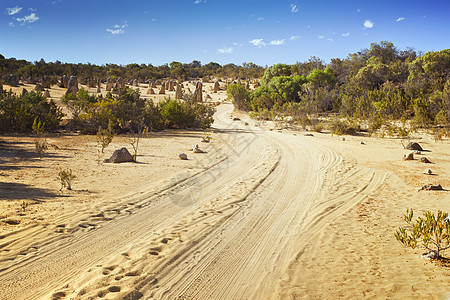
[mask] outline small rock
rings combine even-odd
[[[247,122],[245,122],[244,125],[249,125],[249,123]]]
[[[233,121],[240,121],[240,118],[236,117],[235,118],[234,116]]]
[[[360,141],[361,146],[362,145],[365,145],[365,142],[364,141]]]
[[[416,150],[423,151],[423,148],[416,142],[410,142],[406,147],[406,149],[412,150]]]
[[[414,155],[413,153],[409,153],[409,154],[403,156],[403,161],[412,160],[414,160]]]
[[[427,163],[432,163],[425,157],[421,157],[420,160],[420,162]]]
[[[208,153],[205,151],[200,149],[198,145],[199,144],[193,146],[193,152],[196,153]]]
[[[345,137],[341,137],[341,141],[345,141]]]
[[[311,133],[308,133],[304,134],[304,136],[314,137],[315,136]]]
[[[428,260],[436,259],[438,257],[437,252],[437,251],[432,250],[434,251],[430,251],[426,253],[422,254],[422,257],[425,259],[430,259]]]
[[[422,186],[420,190],[435,190],[435,191],[439,190],[443,190],[442,186],[439,184],[434,185],[430,184]]]
[[[178,155],[181,160],[188,160],[188,158],[186,154],[185,153],[181,153]]]
[[[432,175],[432,170],[431,169],[427,169],[425,170],[421,173],[428,175]]]

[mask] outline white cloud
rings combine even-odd
[[[369,20],[365,20],[364,25],[365,28],[372,28],[374,27],[374,23],[373,22]]]
[[[120,25],[116,24],[112,27],[115,29],[108,28],[105,30],[113,35],[117,35],[124,34],[125,32],[124,28],[125,29],[128,25],[126,21],[123,25]]]
[[[205,0],[195,0],[194,3],[194,4],[198,5],[197,4],[203,3],[201,2],[205,3],[207,1]]]
[[[39,16],[38,18],[35,13],[31,13],[31,14],[22,18],[16,18],[16,22],[17,21],[22,23],[22,25],[26,23],[31,23],[35,22],[39,20]]]
[[[234,42],[233,45],[234,46],[236,46],[241,47],[245,45],[242,43],[238,43]]]
[[[273,45],[277,46],[285,44],[285,39],[281,39],[283,40],[274,40],[270,41],[268,45]]]
[[[334,40],[331,38],[326,39],[331,42]]]
[[[399,22],[405,20],[405,18],[404,17],[400,17],[395,21]]]
[[[17,7],[10,8],[6,8],[8,15],[14,15],[18,13],[22,10],[22,7],[16,6]]]
[[[290,39],[292,41],[296,40],[300,38],[300,36],[291,36]]]
[[[341,35],[344,37],[346,37],[350,36],[350,33],[348,32]]]
[[[267,45],[265,43],[263,40],[264,39],[254,39],[248,42],[252,44],[255,46],[260,48]]]
[[[261,21],[265,20],[264,19],[263,17],[260,17],[256,20]]]
[[[223,47],[225,48],[221,48],[217,50],[217,53],[224,54],[229,54],[233,53],[234,49],[231,47]]]
[[[9,22],[8,25],[8,26],[12,27],[16,27],[15,26],[13,22]]]
[[[296,4],[291,4],[291,12],[293,13],[297,13],[299,10]]]
[[[324,35],[320,35],[319,34],[318,39],[324,39],[326,37]]]
[[[361,9],[358,8],[356,11],[359,13],[360,11],[361,13]]]

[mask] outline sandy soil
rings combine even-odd
[[[437,143],[425,135],[414,137],[427,151],[415,157],[426,156],[434,164],[400,160],[405,153],[400,140],[346,136],[343,142],[340,137],[317,133],[308,137],[301,132],[271,130],[272,124],[260,124],[234,112],[231,104],[225,103],[217,107],[212,143],[199,145],[209,153],[197,155],[189,151],[192,145],[199,142],[204,132],[188,131],[163,131],[143,140],[138,164],[98,164],[95,137],[70,135],[47,137],[48,142],[57,146],[40,159],[34,154],[31,137],[0,136],[0,231],[0,287],[2,299],[86,299],[98,297],[108,299],[174,299],[445,299],[450,297],[450,269],[419,257],[423,250],[403,248],[393,237],[394,230],[403,224],[402,215],[408,207],[418,212],[439,209],[450,212],[450,156],[448,139]],[[78,177],[71,191],[60,193],[56,170],[70,167]],[[116,137],[103,156],[107,157],[115,149],[127,145],[128,136]],[[438,192],[417,191],[421,185],[438,182],[447,190]],[[179,152],[186,152],[190,159],[184,162],[176,158]],[[428,176],[421,173],[426,168],[431,168],[436,175]],[[241,116],[241,120],[232,121],[230,114]]]

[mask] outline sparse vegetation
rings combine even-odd
[[[40,159],[42,159],[42,157],[43,153],[48,149],[47,144],[45,138],[45,133],[44,129],[45,123],[41,123],[38,119],[39,118],[35,118],[35,119],[32,126],[33,131],[35,135],[35,141],[34,139],[35,145],[35,149],[38,154]]]
[[[100,126],[97,132],[97,146],[102,149],[98,151],[99,155],[98,158],[98,162],[99,164],[101,160],[101,156],[104,152],[104,149],[111,143],[115,135],[115,133],[113,129],[112,128],[112,122],[110,122],[107,129],[104,129]]]
[[[72,184],[75,179],[76,179],[76,175],[74,175],[71,169],[61,169],[58,173],[61,185],[60,191],[62,192],[63,188],[65,188],[68,190],[72,190]]]
[[[402,227],[398,228],[394,235],[399,242],[406,247],[416,248],[417,247],[422,247],[431,252],[435,253],[437,258],[441,257],[443,251],[450,248],[450,219],[448,214],[439,210],[436,215],[429,211],[425,212],[422,217],[419,217],[413,220],[414,213],[412,209],[408,209],[404,215],[404,219],[408,226],[406,228]]]

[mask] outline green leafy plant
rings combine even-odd
[[[404,220],[409,225],[405,228],[400,226],[394,235],[399,242],[406,247],[416,248],[417,247],[422,247],[436,254],[437,258],[441,258],[442,251],[450,248],[450,219],[448,214],[439,210],[436,215],[428,211],[423,214],[423,217],[419,217],[413,220],[414,213],[412,209],[408,209],[404,215]]]
[[[43,154],[47,149],[47,144],[45,138],[45,133],[44,129],[45,123],[41,123],[38,119],[39,118],[35,118],[32,127],[33,131],[35,135],[35,141],[34,139],[35,144],[35,148],[38,153],[40,159],[41,159]]]
[[[61,184],[60,192],[63,188],[67,188],[67,190],[71,190],[73,181],[76,179],[76,175],[74,175],[71,169],[67,169],[65,170],[61,169],[58,174]]]

